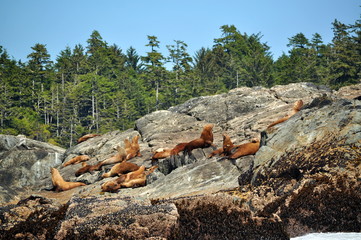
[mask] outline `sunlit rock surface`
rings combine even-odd
[[[360,84],[343,88],[336,92],[310,83],[299,83],[267,89],[262,87],[233,89],[229,93],[192,99],[178,106],[148,114],[137,121],[134,128],[123,132],[115,131],[98,136],[65,150],[34,141],[26,140],[29,144],[21,145],[22,137],[0,136],[1,189],[0,195],[4,207],[0,208],[0,236],[27,238],[43,236],[60,239],[84,236],[98,238],[120,236],[132,239],[137,231],[142,238],[188,239],[192,232],[199,232],[198,238],[218,239],[226,234],[229,239],[239,239],[240,234],[247,234],[248,239],[286,239],[312,232],[333,231],[361,231],[360,147],[361,143],[361,119]],[[101,193],[101,184],[114,178],[102,179],[101,175],[113,166],[105,166],[100,170],[76,177],[75,172],[81,167],[81,163],[62,168],[62,163],[77,155],[85,154],[90,156],[89,165],[113,156],[116,152],[116,145],[124,146],[124,139],[130,139],[136,135],[140,136],[139,142],[142,156],[134,158],[129,161],[148,168],[155,164],[160,167],[147,178],[147,186],[138,188],[121,189],[116,193]],[[223,132],[230,136],[235,145],[247,142],[254,137],[262,138],[262,147],[255,155],[242,157],[234,161],[217,157],[207,158],[212,148],[194,150],[190,156],[180,155],[155,162],[150,161],[153,152],[160,148],[171,148],[182,142],[187,142],[199,137],[203,127],[206,123],[213,123],[214,143],[220,148]],[[42,190],[52,188],[49,166],[57,167],[66,181],[81,181],[88,185],[60,193]],[[290,113],[294,102],[303,99],[304,107],[287,121],[267,129],[268,124]],[[44,221],[36,233],[26,226]],[[34,195],[28,199],[30,194],[17,186],[25,186]],[[15,205],[4,205],[8,203],[17,203],[16,198],[26,199]],[[106,224],[101,226],[95,223],[99,218]],[[21,209],[27,209],[25,214],[15,214]],[[135,209],[146,209],[150,212],[140,212]],[[68,227],[81,222],[75,229]],[[123,230],[130,226],[131,232]],[[20,158],[24,163],[18,164]],[[21,157],[29,155],[37,157]]]

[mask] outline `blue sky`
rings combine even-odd
[[[287,44],[289,38],[302,31],[310,40],[315,32],[320,33],[325,43],[331,42],[333,36],[331,23],[336,19],[350,25],[360,18],[361,10],[361,1],[357,0],[240,0],[199,0],[184,0],[180,1],[168,0],[104,0],[100,1],[90,0],[0,0],[0,43],[15,60],[27,61],[27,55],[32,52],[31,47],[38,43],[45,44],[53,61],[58,54],[68,46],[72,48],[77,44],[87,45],[86,41],[94,30],[98,30],[103,38],[109,45],[116,44],[125,52],[130,46],[134,47],[140,55],[145,55],[149,48],[145,46],[148,42],[147,35],[156,35],[160,43],[160,50],[164,55],[168,55],[166,45],[174,44],[174,40],[181,40],[188,44],[188,52],[191,56],[202,47],[212,47],[214,38],[221,37],[220,25],[233,24],[240,32],[250,34],[259,33],[263,35],[261,41],[268,44],[275,59],[283,53],[288,51]]]

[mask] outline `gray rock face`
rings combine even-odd
[[[65,149],[48,144],[29,139],[23,136],[18,136],[0,135],[0,202],[5,202],[11,200],[13,197],[27,189],[31,191],[44,187],[41,183],[42,180],[49,177],[50,168],[57,166],[61,163]]]
[[[361,138],[361,105],[359,101],[347,100],[338,100],[321,107],[306,108],[287,121],[281,124],[275,129],[271,130],[267,139],[267,146],[261,149],[256,155],[255,167],[257,167],[272,160],[274,164],[277,161],[278,157],[287,152],[310,145],[310,144],[327,138],[331,136],[335,136],[346,139],[346,144],[356,144]]]

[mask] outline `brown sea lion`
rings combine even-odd
[[[145,170],[145,166],[141,166],[138,170],[125,174],[120,175],[117,179],[106,182],[101,186],[103,192],[113,192],[118,190],[121,186],[121,184],[127,181],[137,178],[143,174]]]
[[[275,121],[276,122],[271,123],[267,128],[270,128],[274,126],[287,120],[295,114],[300,111],[303,105],[303,101],[301,100],[299,100],[295,102],[291,113],[284,117]]]
[[[153,151],[152,160],[154,160],[163,159],[168,157],[171,156],[172,149],[159,149],[154,152]]]
[[[83,162],[82,165],[82,167],[75,172],[75,176],[77,177],[87,172],[99,171],[102,165],[102,162],[98,162],[97,164],[93,165],[88,165],[87,163]]]
[[[175,146],[171,151],[171,156],[174,156],[179,154],[179,152],[184,151],[184,149],[187,144],[186,142],[182,142],[184,143],[180,143]]]
[[[77,142],[78,144],[87,140],[94,137],[99,136],[101,135],[98,134],[87,134],[83,136],[78,139]]]
[[[203,148],[214,147],[213,140],[213,134],[212,130],[213,128],[213,124],[209,124],[205,125],[201,134],[200,138],[193,140],[187,143],[184,147],[184,152],[190,154],[192,150],[199,148]]]
[[[205,141],[206,142],[212,145],[213,143],[214,138],[213,137],[213,132],[212,132],[214,125],[212,124],[206,124],[204,127],[202,132],[200,138],[204,139]]]
[[[117,154],[109,158],[99,162],[97,164],[93,165],[87,165],[87,164],[83,162],[82,164],[82,168],[76,171],[75,176],[79,176],[87,172],[98,171],[99,171],[102,166],[121,162],[125,161],[126,157],[126,154],[125,149],[119,146],[117,146]]]
[[[127,161],[123,161],[125,162],[118,163],[113,166],[110,170],[109,172],[103,174],[102,177],[105,178],[114,176],[120,174],[124,174],[135,171],[139,169],[139,166],[133,163]]]
[[[234,148],[235,151],[227,158],[231,159],[235,159],[238,158],[242,156],[251,155],[255,154],[259,149],[260,147],[260,141],[258,138],[254,138],[250,143],[247,143],[239,145]]]
[[[59,171],[55,168],[51,168],[52,179],[52,183],[54,187],[57,192],[62,191],[71,190],[69,189],[75,188],[80,186],[84,186],[87,184],[80,182],[68,182],[64,181],[63,177],[60,175]]]
[[[102,191],[105,192],[115,192],[118,190],[122,187],[128,188],[131,187],[136,187],[145,186],[146,184],[146,176],[152,173],[158,166],[153,166],[146,171],[144,166],[142,166],[136,171],[135,171],[125,174],[120,175],[117,179],[106,182],[101,186]]]
[[[86,161],[87,161],[91,158],[87,155],[79,155],[71,159],[64,163],[63,162],[63,167],[70,165],[75,164]]]
[[[142,156],[140,152],[140,147],[138,142],[139,138],[139,135],[137,135],[132,138],[132,142],[131,142],[127,139],[124,140],[125,150],[127,154],[126,159],[127,160],[128,160],[135,157],[140,156],[138,157]]]
[[[124,138],[124,147],[126,151],[126,152],[129,151],[130,147],[131,149],[131,143],[127,137],[125,140]]]
[[[139,140],[139,135],[137,135],[133,137],[132,140],[131,146],[137,153],[136,157],[137,156],[139,157],[142,156],[140,152]]]
[[[123,147],[119,146],[117,146],[117,153],[113,156],[109,158],[102,161],[100,162],[102,163],[101,166],[106,165],[117,163],[124,161],[125,161],[127,155],[125,149]]]
[[[232,149],[235,147],[231,140],[229,136],[225,134],[223,134],[223,143],[222,147],[215,150],[207,157],[210,158],[216,155],[225,156],[231,155],[230,154]]]
[[[170,149],[160,149],[158,150],[153,153],[152,160],[154,160],[166,158],[172,156],[178,155],[180,153],[178,152],[184,151],[184,149],[187,144],[188,143],[178,143],[174,148]]]

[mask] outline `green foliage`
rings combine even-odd
[[[39,129],[40,117],[38,113],[34,111],[27,108],[17,107],[15,107],[11,109],[10,110],[12,114],[7,120],[9,123],[9,127],[13,129],[17,130],[17,134],[23,134],[34,138],[39,132],[37,132]]]
[[[128,48],[125,53],[116,44],[108,45],[97,30],[92,32],[85,47],[79,44],[73,48],[67,47],[60,52],[53,64],[44,44],[37,43],[32,47],[26,63],[17,62],[9,56],[4,48],[0,45],[0,133],[13,135],[22,134],[35,139],[66,147],[74,145],[80,136],[89,133],[103,133],[117,129],[124,130],[134,127],[134,121],[142,116],[155,110],[166,109],[194,97],[222,93],[236,87],[247,86],[263,86],[270,87],[276,84],[286,84],[296,82],[313,82],[317,84],[324,84],[334,88],[356,83],[360,81],[361,60],[361,23],[358,19],[354,24],[346,25],[336,20],[332,23],[334,35],[332,43],[324,44],[320,34],[316,33],[309,39],[301,32],[289,38],[289,51],[273,61],[269,46],[261,41],[263,35],[242,33],[233,25],[220,26],[221,36],[215,39],[213,48],[200,48],[192,58],[187,51],[188,44],[177,39],[170,45],[166,45],[170,55],[165,57],[160,51],[160,43],[156,36],[148,36],[147,46],[151,50],[144,56],[139,56],[133,47]],[[166,64],[171,65],[170,69],[166,69]]]

